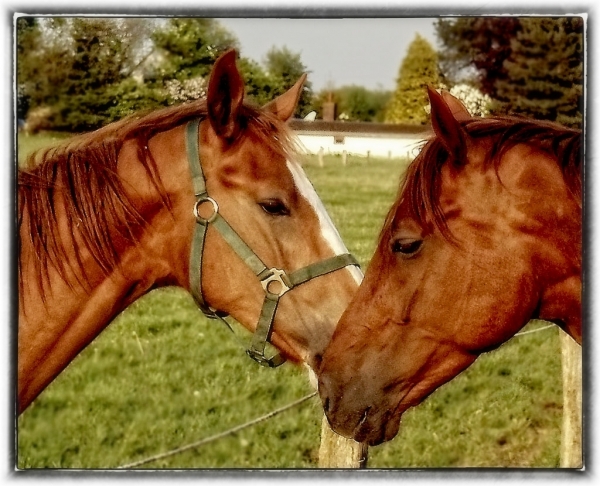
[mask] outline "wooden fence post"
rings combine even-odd
[[[368,455],[368,446],[350,439],[340,436],[331,429],[325,415],[322,420],[321,443],[319,453],[319,461],[318,466],[321,468],[340,468],[338,469],[366,468]]]
[[[346,166],[347,164],[347,152],[344,150],[342,153],[342,162],[343,166]]]
[[[564,468],[581,468],[583,464],[582,441],[582,348],[566,333],[560,330],[563,385],[563,420],[561,437],[560,466]]]
[[[323,147],[320,147],[318,154],[318,158],[319,166],[322,167],[324,166],[323,153],[324,152]]]

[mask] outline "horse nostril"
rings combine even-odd
[[[313,357],[313,365],[312,367],[317,373],[318,371],[319,373],[322,362],[322,354],[320,353],[316,353]]]
[[[326,413],[330,411],[329,410],[330,401],[329,397],[326,397],[323,403],[323,406],[324,410]]]

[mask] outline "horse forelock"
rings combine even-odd
[[[36,258],[35,263],[41,288],[48,282],[48,267],[54,267],[63,280],[68,282],[68,257],[59,234],[57,205],[62,204],[64,219],[71,234],[76,229],[83,244],[102,270],[108,274],[118,262],[118,248],[113,237],[116,230],[121,243],[135,244],[136,236],[146,223],[128,196],[117,170],[120,151],[126,141],[135,140],[138,148],[138,158],[166,206],[171,205],[158,175],[157,162],[147,149],[149,139],[157,133],[168,130],[196,118],[204,119],[207,115],[206,99],[161,109],[141,115],[133,115],[92,132],[76,136],[63,143],[37,151],[28,158],[27,168],[18,171],[18,213],[19,253],[22,247],[21,232],[24,228]],[[286,158],[297,149],[290,130],[274,115],[246,103],[240,112],[241,138],[247,129],[255,134],[260,143],[265,143]],[[87,277],[75,250],[75,258],[84,284]],[[22,262],[19,254],[18,270],[21,277]]]
[[[567,128],[552,122],[534,120],[518,117],[473,118],[461,123],[472,139],[490,138],[492,144],[484,163],[495,166],[496,172],[503,155],[511,148],[519,144],[526,144],[542,150],[552,156],[561,170],[566,185],[576,199],[581,200],[581,131]],[[408,211],[410,215],[426,231],[434,225],[447,240],[454,241],[441,208],[440,199],[442,166],[450,160],[449,154],[439,139],[434,137],[424,143],[423,148],[407,169],[400,186],[399,195],[387,214],[379,240],[389,239],[400,211]]]

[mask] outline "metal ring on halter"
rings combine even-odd
[[[271,268],[267,277],[261,280],[262,287],[266,293],[275,296],[280,297],[292,288],[288,281],[286,283],[287,276],[285,271],[275,268]],[[279,289],[275,288],[274,290],[272,285],[275,281],[279,285]]]
[[[212,198],[208,196],[201,196],[196,202],[193,209],[193,213],[198,223],[205,225],[214,221],[218,213],[219,209],[217,202]],[[206,202],[210,202],[213,208],[213,212],[211,216],[207,218],[202,217],[199,213],[199,206]]]

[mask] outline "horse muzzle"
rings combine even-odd
[[[357,386],[350,386],[343,390],[329,387],[327,376],[321,375],[319,379],[319,390],[325,414],[330,425],[335,432],[347,438],[373,446],[393,439],[398,433],[400,422],[400,414],[396,412],[396,406],[373,399],[372,394]]]

